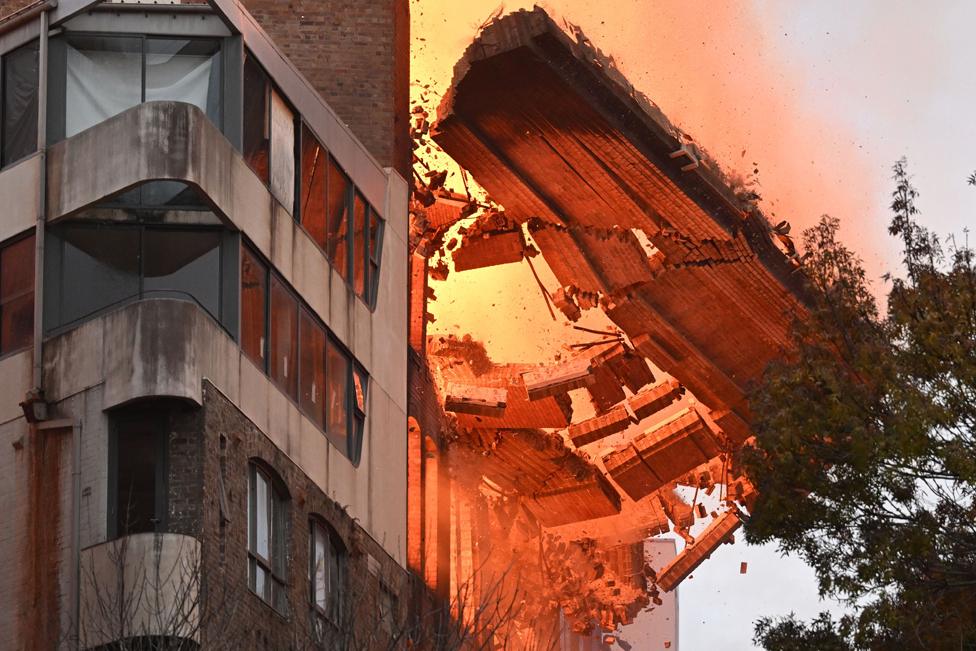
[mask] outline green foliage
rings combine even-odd
[[[754,643],[761,646],[768,651],[850,651],[854,648],[850,640],[852,624],[847,618],[835,623],[829,613],[822,613],[808,625],[798,620],[793,613],[778,622],[765,617],[756,623],[755,630]]]
[[[858,616],[846,623],[854,649],[976,649],[976,271],[971,250],[950,240],[947,248],[918,222],[917,195],[902,159],[895,166],[890,233],[901,240],[904,277],[887,277],[890,287],[885,314],[880,314],[859,259],[837,239],[838,221],[827,216],[803,235],[810,258],[805,268],[816,298],[809,314],[798,317],[794,332],[795,347],[769,368],[763,382],[751,396],[757,442],[742,458],[761,494],[745,530],[749,542],[777,541],[783,550],[801,554],[816,571],[821,593],[849,601]],[[765,619],[756,635],[771,649],[786,649],[779,634],[817,636],[834,622],[820,618],[808,627],[788,618],[776,624]],[[804,646],[811,649],[834,649],[827,636],[824,646]],[[848,638],[837,623],[837,636]]]

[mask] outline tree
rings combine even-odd
[[[743,462],[761,494],[746,526],[746,539],[754,543],[777,542],[783,551],[799,553],[814,567],[822,594],[848,601],[854,615],[837,622],[823,616],[808,627],[791,618],[757,625],[757,640],[770,649],[785,649],[781,642],[790,632],[821,644],[802,648],[835,650],[837,641],[821,633],[828,628],[856,649],[976,649],[976,354],[976,275],[971,248],[950,238],[947,246],[918,222],[917,194],[903,159],[894,166],[893,216],[888,232],[901,240],[904,277],[886,276],[890,286],[885,313],[880,312],[859,259],[837,239],[838,221],[827,216],[803,235],[809,258],[804,268],[814,297],[809,313],[795,323],[792,349],[770,367],[751,397],[757,443],[743,453]]]

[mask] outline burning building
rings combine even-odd
[[[735,450],[750,438],[746,390],[784,345],[803,290],[795,252],[693,141],[670,124],[581,34],[536,9],[492,20],[471,45],[436,116],[408,106],[406,1],[325,2],[300,8],[276,0],[140,1],[0,2],[0,198],[0,375],[4,382],[0,407],[0,494],[8,505],[0,538],[0,627],[17,648],[103,648],[124,641],[139,649],[167,641],[213,648],[541,648],[609,645],[644,610],[674,608],[668,594],[735,531],[754,491],[732,462]],[[449,299],[451,279],[515,264],[531,270],[533,293],[567,339],[553,359],[494,359],[492,347],[466,333],[431,329],[437,303]],[[432,138],[491,198],[445,190],[446,173],[423,167],[421,138]],[[648,558],[646,539],[672,531],[685,539],[684,549],[664,564]],[[517,327],[519,314],[492,317]]]

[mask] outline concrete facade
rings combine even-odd
[[[247,47],[268,71],[280,96],[272,143],[280,159],[292,117],[300,115],[385,223],[375,299],[370,306],[357,294],[293,215],[294,167],[265,185],[246,163],[226,122],[215,124],[198,108],[182,102],[144,102],[0,171],[0,244],[33,228],[40,209],[50,229],[91,221],[91,209],[124,191],[158,180],[181,181],[197,191],[212,211],[183,224],[217,228],[239,246],[246,240],[369,376],[362,450],[358,464],[351,461],[277,384],[242,351],[237,336],[238,313],[222,324],[192,301],[169,297],[132,299],[44,335],[41,383],[49,415],[40,423],[28,423],[19,404],[33,386],[31,348],[0,357],[0,497],[8,507],[0,538],[0,640],[23,649],[88,648],[111,640],[97,623],[91,582],[139,574],[138,566],[161,562],[170,569],[185,566],[178,542],[188,540],[200,569],[187,594],[197,595],[200,582],[211,587],[188,623],[176,632],[147,629],[139,635],[175,635],[199,641],[204,648],[322,648],[309,616],[309,522],[312,517],[328,525],[347,552],[347,588],[368,631],[355,622],[334,623],[345,640],[372,649],[402,621],[409,581],[406,572],[407,284],[407,182],[390,167],[392,154],[382,166],[235,0],[192,11],[211,11],[227,25],[226,48]],[[111,528],[114,422],[119,414],[138,414],[142,408],[166,411],[165,531],[115,538]],[[276,476],[288,497],[285,513],[285,612],[279,612],[248,589],[248,472],[254,461]],[[70,18],[94,4],[67,1],[50,18],[67,32],[99,28],[131,32],[141,14],[94,11]],[[0,54],[38,33],[38,18],[0,36]],[[371,124],[373,142],[393,143],[390,124]],[[121,540],[134,552],[121,572],[113,559]],[[167,584],[159,592],[164,603],[187,588]],[[221,269],[240,292],[240,267]],[[223,295],[222,304],[239,311],[239,300]],[[387,628],[376,626],[380,611],[392,621]],[[153,612],[141,611],[135,619],[151,621]],[[42,206],[39,190],[43,181],[48,189]],[[3,2],[0,17],[16,7]],[[376,92],[393,94],[389,83]]]

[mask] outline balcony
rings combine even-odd
[[[85,549],[80,554],[80,648],[90,649],[122,640],[174,638],[199,642],[200,624],[201,546],[197,539],[185,535],[145,533],[128,536]]]

